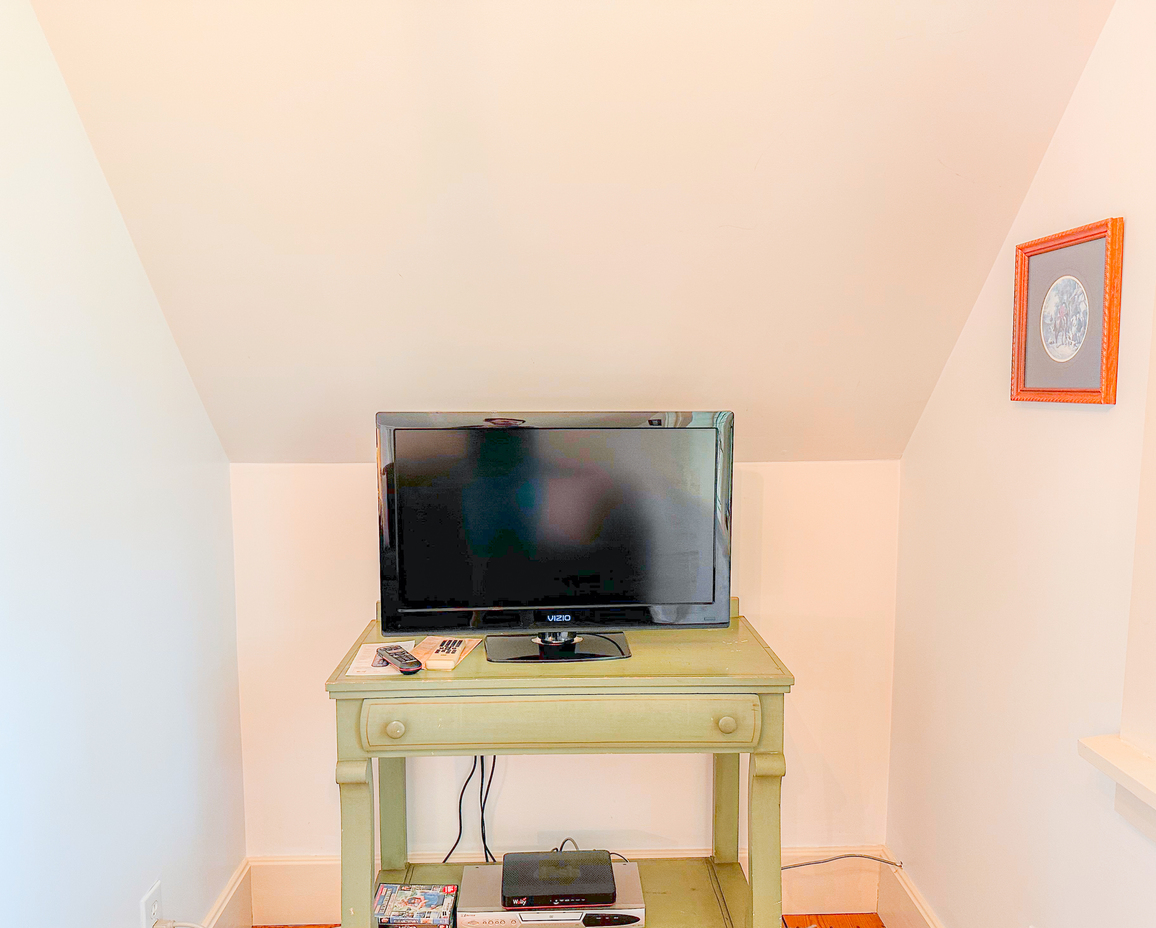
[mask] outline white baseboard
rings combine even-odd
[[[876,862],[858,858],[851,858],[811,867],[792,869],[783,871],[783,914],[847,914],[876,912],[881,870],[891,869]],[[784,866],[805,861],[822,859],[843,854],[866,854],[878,857],[887,857],[885,847],[875,846],[783,848],[782,861]]]
[[[341,922],[340,856],[303,856],[299,857],[250,857],[252,877],[252,925],[327,924]]]
[[[250,860],[246,858],[240,864],[203,921],[205,928],[252,928],[254,922],[252,916],[252,888]]]
[[[254,857],[248,859],[251,923],[244,927],[340,922],[340,858],[336,856],[309,856],[305,857]],[[785,871],[783,877],[785,914],[844,914],[876,911],[880,890],[880,871],[891,869],[871,861],[851,859],[818,866]],[[787,864],[850,853],[863,853],[886,857],[885,849],[880,846],[783,848],[783,863]],[[649,859],[674,856],[709,857],[710,848],[684,848],[675,850],[646,849],[623,851],[631,859]],[[441,854],[414,852],[409,857],[414,864],[440,862]],[[457,855],[455,861],[481,864],[482,858]],[[234,928],[233,924],[222,921],[218,924],[206,922],[207,928]],[[746,867],[746,849],[740,851],[740,862]],[[942,928],[938,924],[929,922],[925,928]],[[894,928],[910,928],[897,924]]]
[[[943,928],[942,924],[929,905],[904,870],[884,866],[880,875],[877,912],[887,928]],[[889,859],[897,859],[887,852]]]

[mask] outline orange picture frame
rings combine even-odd
[[[1122,271],[1124,219],[1115,217],[1018,245],[1016,249],[1011,388],[1011,400],[1114,405],[1116,399]],[[1029,272],[1032,257],[1094,240],[1105,238],[1105,260],[1103,272],[1103,307],[1100,346],[1100,383],[1098,389],[1054,388],[1045,389],[1024,387],[1027,362],[1029,299]],[[1086,332],[1086,339],[1094,344],[1094,332]]]

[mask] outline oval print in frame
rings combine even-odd
[[[1081,348],[1087,335],[1089,316],[1089,304],[1085,289],[1076,277],[1065,275],[1056,280],[1049,289],[1044,299],[1040,316],[1040,336],[1047,354],[1054,360],[1061,363],[1071,360]]]

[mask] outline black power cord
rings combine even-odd
[[[608,641],[615,646],[619,653],[621,655],[625,657],[625,652],[619,643],[610,635],[588,632],[582,633],[591,637],[596,637],[604,639]]]
[[[489,778],[487,782],[486,755],[475,755],[471,769],[464,782],[459,794],[458,809],[458,834],[452,847],[443,859],[446,864],[459,845],[464,831],[463,809],[464,795],[480,764],[479,799],[479,812],[480,834],[484,858],[488,862],[497,864],[497,858],[489,847],[486,823],[486,810],[489,797],[496,775],[496,756],[490,756]],[[552,852],[561,852],[570,843],[576,852],[581,850],[576,841],[567,835]],[[629,863],[628,858],[617,852],[607,852],[612,856]],[[815,861],[787,866],[782,869],[800,866],[806,866],[812,863],[823,863],[828,861]],[[867,856],[865,855],[841,855],[845,856]],[[837,857],[829,860],[841,859]],[[888,861],[880,862],[893,863]]]
[[[480,765],[479,804],[480,832],[485,861],[496,863],[497,859],[489,847],[485,821],[486,807],[495,776],[496,768],[496,757],[490,757],[489,782],[487,784],[486,757],[481,755],[475,755],[471,769],[464,782],[459,794],[458,809],[458,832],[454,844],[443,859],[443,864],[447,862],[459,845],[464,831],[463,805],[465,793]]]
[[[479,804],[479,831],[484,860],[487,864],[490,860],[486,842],[484,811],[484,793],[486,785],[486,757],[483,755],[479,757],[481,765],[481,769],[478,800]]]
[[[489,793],[495,779],[496,757],[490,757],[490,779],[488,784],[486,783],[485,762],[485,757],[481,756],[481,763],[482,770],[479,793],[480,832],[485,861],[496,863],[496,858],[491,851],[488,845],[485,816]]]
[[[443,860],[445,864],[459,845],[463,832],[463,801],[465,792],[476,771],[478,763],[478,758],[476,755],[471,770],[465,781],[459,794],[458,813],[458,819],[459,827],[457,837],[453,845]]]
[[[575,851],[581,850],[574,839],[570,837],[565,837],[557,847],[551,849],[552,852],[561,852],[567,843],[573,844]],[[625,862],[630,863],[629,859],[623,855],[617,852],[607,852],[613,857],[618,857]]]

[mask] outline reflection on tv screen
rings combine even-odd
[[[715,456],[716,436],[713,429],[397,429],[393,435],[401,604],[408,608],[639,604],[711,603],[714,583]]]

